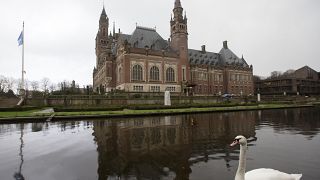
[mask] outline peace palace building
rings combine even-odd
[[[246,95],[253,94],[253,70],[252,65],[248,65],[244,58],[240,58],[231,51],[228,47],[227,41],[223,42],[223,46],[219,53],[209,52],[203,45],[200,50],[188,49],[188,27],[186,14],[183,17],[183,10],[180,0],[175,0],[173,11],[173,17],[170,21],[170,39],[164,40],[156,31],[156,29],[137,26],[132,34],[124,34],[120,32],[115,33],[115,27],[113,27],[113,33],[108,34],[109,24],[109,20],[103,7],[99,22],[99,29],[96,38],[96,65],[93,71],[93,85],[94,91],[99,93],[110,92],[116,90],[121,90],[127,92],[163,92],[166,90],[187,95],[220,95],[225,93],[239,95]]]

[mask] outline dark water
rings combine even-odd
[[[239,150],[236,148],[232,149],[228,146],[235,136],[240,134],[250,137],[256,137],[249,144],[247,156],[247,170],[263,167],[268,167],[291,173],[303,173],[303,180],[320,180],[320,108],[304,108],[300,109],[270,110],[226,113],[215,113],[157,117],[105,120],[23,124],[0,124],[0,180],[17,179],[23,177],[29,180],[74,180],[79,179],[83,180],[100,179],[173,179],[216,180],[233,179],[237,167]]]

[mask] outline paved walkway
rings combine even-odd
[[[54,109],[52,108],[48,108],[40,111],[34,112],[36,114],[45,114],[54,113]]]

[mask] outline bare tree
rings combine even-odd
[[[16,81],[14,78],[10,77],[11,78],[6,78],[7,80],[7,89],[9,90],[13,90],[13,87]]]
[[[58,90],[62,91],[63,89],[63,82],[62,84],[61,82],[57,84]]]
[[[290,76],[294,74],[295,72],[295,70],[291,69],[288,70],[283,73],[284,76]]]
[[[1,75],[0,76],[0,92],[4,92],[5,91],[6,83],[6,77],[5,77]]]
[[[52,83],[49,87],[51,93],[56,90],[56,85]]]
[[[25,89],[28,90],[29,90],[31,82],[32,81],[30,81],[26,79],[25,82]]]
[[[39,87],[39,82],[37,81],[32,81],[31,83],[31,87],[33,91],[37,91]]]
[[[253,75],[253,81],[260,81],[262,78],[261,77],[257,75]]]
[[[280,71],[272,71],[270,77],[271,78],[277,78],[282,76],[282,72]]]
[[[45,78],[47,77],[43,78],[41,81],[41,85],[42,89],[45,93],[48,91],[49,83],[50,82],[49,78]]]

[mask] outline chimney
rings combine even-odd
[[[201,48],[202,53],[206,53],[206,46],[204,45],[202,45]]]
[[[228,49],[227,41],[224,41],[223,43],[223,47],[224,49]]]

